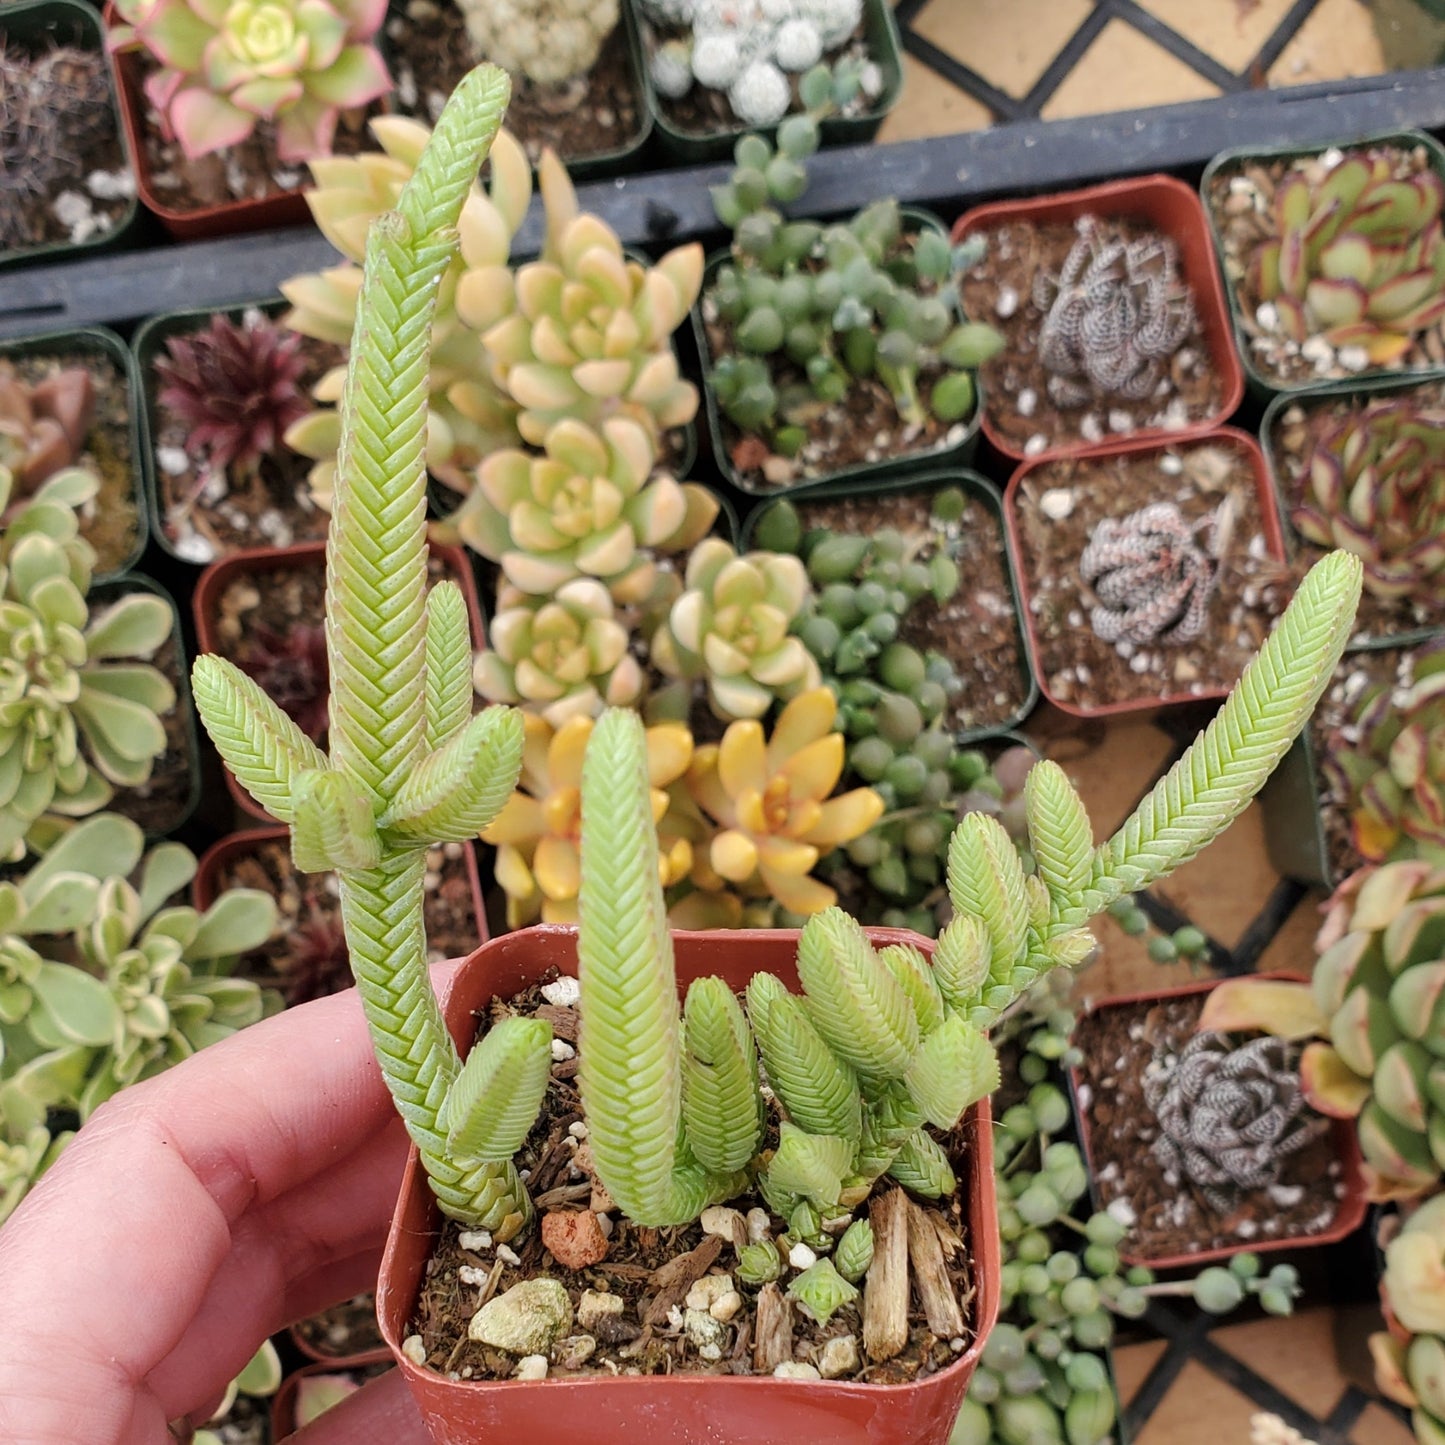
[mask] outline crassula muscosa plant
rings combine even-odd
[[[859,1200],[867,1180],[887,1170],[925,1192],[947,1186],[936,1143],[922,1125],[947,1123],[990,1085],[991,1069],[973,1067],[985,1028],[1042,972],[1088,953],[1087,918],[1190,857],[1241,811],[1304,722],[1344,645],[1359,590],[1359,561],[1336,553],[1318,565],[1210,728],[1109,841],[1096,849],[1081,802],[1059,767],[1043,762],[1028,777],[1028,808],[1037,873],[1030,879],[998,822],[974,814],[959,827],[949,855],[949,884],[956,913],[930,968],[921,954],[882,959],[842,914],[821,915],[802,963],[812,1035],[783,1023],[775,1073],[798,1068],[800,1112],[809,1082],[859,1069],[858,1131],[849,1099],[793,1125],[799,1138],[764,1161],[756,1154],[763,1120],[748,1028],[730,988],[704,980],[679,1015],[642,722],[636,713],[608,710],[593,730],[582,767],[579,962],[585,1041],[579,1078],[597,1173],[619,1206],[641,1225],[685,1223],[765,1169],[774,1201]],[[451,1042],[426,974],[421,879],[427,843],[469,837],[497,817],[521,763],[522,719],[505,708],[468,716],[466,619],[459,594],[445,583],[425,594],[423,445],[427,326],[457,213],[507,101],[506,75],[483,66],[458,87],[396,211],[373,230],[343,411],[346,424],[328,557],[327,632],[332,674],[330,757],[321,754],[243,675],[214,657],[195,666],[197,704],[224,757],[253,795],[290,826],[299,867],[336,869],[354,968],[383,1071],[445,1213],[507,1239],[525,1227],[533,1209],[512,1160],[542,1101],[551,1060],[546,1022],[517,1015],[491,1027],[463,1064]],[[826,1272],[813,1277],[819,1312],[841,1293]],[[867,1255],[861,1241],[847,1251],[850,1269]]]
[[[263,121],[274,125],[277,157],[284,163],[302,162],[330,152],[339,111],[365,105],[390,91],[392,82],[373,40],[385,15],[385,0],[116,0],[122,23],[109,32],[113,50],[143,49],[158,65],[145,81],[145,94],[190,159],[245,142]]]

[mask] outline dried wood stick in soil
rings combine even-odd
[[[666,1320],[670,1310],[684,1299],[693,1286],[713,1265],[721,1252],[723,1240],[710,1235],[697,1247],[668,1261],[653,1273],[650,1282],[658,1291],[644,1318],[644,1324],[657,1325]]]
[[[964,1333],[964,1320],[949,1277],[939,1236],[931,1220],[918,1205],[910,1202],[908,1206],[907,1223],[908,1250],[928,1328],[937,1337],[950,1340]]]
[[[864,1345],[869,1358],[876,1361],[891,1359],[903,1349],[908,1339],[909,1280],[908,1275],[908,1199],[902,1188],[898,1187],[870,1202],[869,1213],[874,1239],[873,1259],[868,1271],[864,1297]]]
[[[777,1366],[793,1360],[792,1323],[792,1307],[776,1282],[765,1284],[758,1295],[754,1325],[753,1368],[759,1374],[772,1374]]]

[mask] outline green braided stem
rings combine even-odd
[[[448,1158],[446,1131],[439,1125],[438,1112],[461,1066],[426,974],[423,921],[414,901],[421,894],[424,857],[418,850],[388,857],[375,869],[340,873],[340,901],[352,965],[379,1064],[391,1095],[419,1152],[443,1212],[473,1227],[488,1229],[498,1241],[512,1237],[531,1216],[531,1204],[511,1162],[461,1167]]]

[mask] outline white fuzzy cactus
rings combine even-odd
[[[558,84],[588,72],[596,62],[602,46],[619,20],[618,0],[458,0],[469,36],[482,57],[540,85]]]
[[[747,67],[728,89],[729,102],[738,119],[749,127],[762,128],[776,124],[787,114],[792,98],[791,87],[782,72],[770,61],[755,61]]]
[[[685,39],[672,39],[664,43],[654,52],[650,64],[650,74],[654,85],[660,94],[671,99],[679,99],[687,94],[693,84],[692,45]]]
[[[703,34],[695,40],[691,61],[693,75],[700,84],[711,89],[726,89],[741,75],[744,63],[744,56],[736,37],[726,32]]]
[[[786,21],[777,28],[773,44],[773,57],[779,67],[788,72],[802,72],[819,62],[823,48],[821,36],[815,24],[807,20],[794,18]]]
[[[862,16],[862,0],[795,0],[796,11],[801,18],[808,19],[818,27],[823,49],[833,49],[846,43],[860,23]]]

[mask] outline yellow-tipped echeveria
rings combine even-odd
[[[517,269],[515,312],[498,322],[489,317],[476,287],[457,294],[458,313],[466,324],[483,331],[493,382],[519,405],[518,427],[525,442],[540,447],[552,425],[567,416],[594,425],[619,412],[643,419],[659,431],[689,422],[697,412],[697,389],[680,377],[670,338],[694,304],[701,286],[704,253],[696,242],[676,248],[650,268],[625,257],[618,237],[598,216],[579,212],[576,195],[563,164],[548,150],[539,163],[539,181],[547,216],[547,238],[541,259]]]
[[[628,649],[628,631],[615,615],[611,596],[604,585],[592,578],[579,578],[562,586],[550,600],[529,597],[510,587],[502,588],[490,629],[491,650],[480,653],[474,662],[473,679],[477,691],[491,702],[519,703],[528,710],[538,712],[555,728],[574,716],[596,717],[606,706],[631,706],[641,694],[644,680],[640,666]]]
[[[491,149],[488,185],[474,184],[457,223],[461,255],[449,265],[440,283],[433,332],[429,382],[427,460],[430,469],[458,491],[467,490],[471,471],[489,452],[517,444],[516,405],[493,386],[480,332],[511,313],[515,301],[509,250],[532,196],[531,167],[520,144],[503,129]],[[402,116],[376,117],[368,124],[383,152],[321,158],[310,164],[316,187],[307,193],[308,205],[321,232],[349,260],[343,265],[291,278],[280,288],[292,307],[283,322],[295,331],[341,346],[349,345],[354,325],[366,235],[372,223],[394,205],[431,133],[423,123]],[[337,403],[345,367],[338,367],[321,379],[312,395],[327,406],[296,422],[286,433],[287,445],[316,462],[309,481],[318,503],[329,507],[341,427]],[[463,298],[470,323],[458,315]]]
[[[788,698],[820,684],[818,663],[789,629],[811,594],[806,569],[796,556],[758,551],[739,557],[726,541],[708,537],[693,550],[686,569],[684,591],[651,641],[651,660],[667,675],[688,679],[706,677],[711,705],[724,718],[760,718],[778,697]]]
[[[652,595],[658,572],[648,548],[674,552],[691,547],[708,531],[716,517],[719,503],[696,483],[680,484],[667,473],[653,473],[655,446],[651,431],[638,421],[618,416],[604,421],[599,432],[569,417],[548,430],[543,457],[511,448],[491,454],[477,471],[477,482],[451,523],[465,544],[500,565],[508,581],[527,594],[548,595],[577,576],[592,576],[605,583],[618,603],[639,603]]]
[[[580,869],[580,788],[583,757],[594,726],[592,717],[573,717],[554,730],[542,717],[527,713],[520,785],[494,821],[481,833],[482,840],[497,847],[495,877],[507,895],[507,926],[517,928],[535,922],[575,922]],[[693,740],[686,726],[668,722],[646,729],[646,748],[654,818],[660,825],[671,804],[667,789],[685,774],[693,755]],[[661,849],[660,874],[663,887],[670,887],[686,877],[694,861],[690,845],[674,835]]]
[[[385,0],[116,0],[124,25],[111,30],[112,48],[144,48],[159,66],[145,81],[145,93],[190,160],[248,140],[260,121],[274,123],[277,155],[284,164],[305,161],[330,152],[339,111],[361,106],[391,91],[392,81],[373,40],[386,14]]]
[[[845,750],[844,736],[835,730],[836,700],[829,689],[815,686],[794,699],[781,712],[767,741],[760,723],[748,718],[729,725],[720,744],[696,748],[687,779],[687,787],[702,811],[721,827],[708,849],[707,864],[712,873],[750,895],[769,895],[790,912],[811,915],[837,902],[834,890],[809,875],[823,855],[865,833],[883,813],[883,799],[872,788],[861,788],[830,798],[843,770]]]

